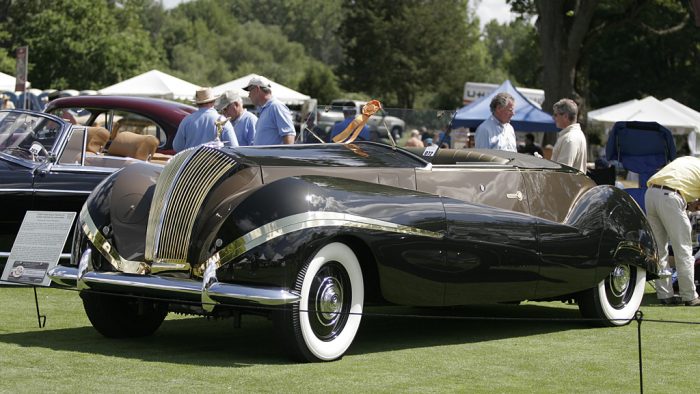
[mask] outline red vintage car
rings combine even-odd
[[[78,96],[61,98],[51,101],[46,108],[45,112],[60,116],[74,124],[89,126],[98,126],[106,128],[110,134],[109,140],[114,140],[117,134],[124,131],[129,131],[139,134],[153,135],[159,140],[158,153],[173,154],[172,142],[182,119],[189,114],[195,111],[196,107],[177,102],[152,98],[121,96]]]

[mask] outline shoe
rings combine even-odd
[[[661,305],[678,305],[682,303],[681,299],[678,297],[669,297],[671,298],[660,299],[658,300]]]
[[[700,306],[700,297],[699,297],[689,301],[684,302],[685,306]]]

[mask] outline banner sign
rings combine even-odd
[[[26,89],[27,75],[28,53],[28,46],[25,46],[17,48],[16,53],[16,82],[15,91],[20,91],[24,92]]]
[[[46,276],[47,271],[57,265],[62,251],[77,212],[33,211],[27,211],[0,279],[9,282],[38,286],[50,286],[51,280]]]

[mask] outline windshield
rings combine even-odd
[[[23,159],[32,161],[45,158],[46,152],[52,150],[62,125],[56,121],[38,114],[10,111],[0,113],[0,152],[5,153]],[[37,141],[46,151],[36,152],[32,152],[29,148]]]

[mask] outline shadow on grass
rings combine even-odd
[[[168,318],[152,337],[137,339],[105,339],[90,326],[62,329],[48,329],[0,335],[0,342],[63,351],[86,353],[188,365],[238,367],[245,367],[254,364],[289,364],[271,321],[265,318],[245,315],[240,329],[234,329],[231,320],[215,320],[198,317],[186,318]],[[576,329],[589,329],[589,325],[583,321],[572,321],[579,318],[578,310],[569,308],[555,308],[537,305],[492,305],[486,306],[434,309],[399,307],[367,307],[358,335],[347,354],[366,354],[415,348],[480,342]],[[533,321],[528,318],[555,319],[551,321]],[[510,320],[498,320],[492,318],[505,318]],[[487,320],[475,319],[483,317]]]
[[[399,311],[387,312],[393,316],[385,317],[381,308],[368,310],[361,327],[349,354],[359,354],[397,350],[401,349],[484,342],[495,340],[536,335],[553,332],[559,332],[574,329],[588,329],[592,326],[582,319],[577,309],[554,308],[540,305],[486,305],[438,309],[426,308],[403,308]],[[400,314],[409,316],[394,316]]]

